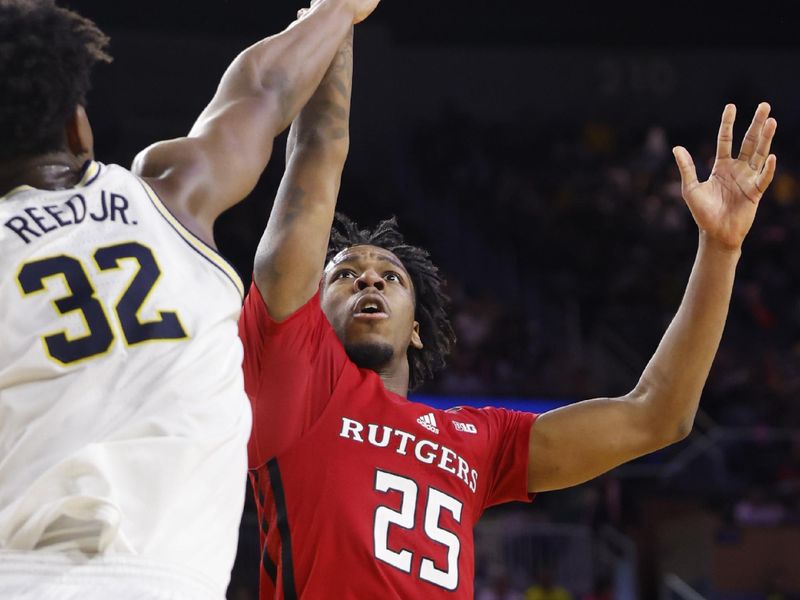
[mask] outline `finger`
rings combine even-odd
[[[777,122],[774,118],[770,118],[764,123],[755,152],[749,161],[750,167],[757,171],[761,172],[770,153],[770,149],[777,127]]]
[[[762,101],[757,108],[752,121],[745,135],[738,157],[739,160],[749,161],[755,150],[762,130],[765,122],[768,118],[771,106],[767,103]]]
[[[690,190],[698,184],[696,169],[692,158],[690,154],[684,147],[679,146],[672,149],[681,176],[682,186],[683,190]]]
[[[736,106],[732,104],[727,104],[724,109],[718,136],[717,150],[716,159],[727,159],[732,157],[733,126],[736,115]]]
[[[764,168],[756,180],[756,189],[763,195],[772,181],[775,173],[777,160],[775,154],[770,154],[767,158],[765,162]]]

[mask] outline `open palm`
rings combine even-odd
[[[673,150],[682,180],[682,194],[700,230],[715,241],[728,248],[739,248],[752,225],[760,199],[772,180],[775,172],[776,158],[769,150],[778,124],[774,118],[769,118],[770,106],[762,102],[758,107],[736,158],[732,158],[733,126],[736,114],[736,107],[730,104],[725,107],[719,132],[716,159],[709,179],[702,183],[698,181],[695,166],[689,152],[680,146]]]

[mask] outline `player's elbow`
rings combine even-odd
[[[662,421],[661,430],[662,445],[667,446],[679,442],[687,438],[691,434],[694,424],[697,402],[685,402],[685,398],[680,398],[676,397],[671,401],[662,403],[662,406],[667,407],[666,414],[660,413],[659,421]]]
[[[657,451],[684,440],[692,431],[692,422],[682,420],[670,421],[662,421],[652,424],[646,431],[646,433],[641,454],[648,454]]]
[[[666,419],[660,428],[659,439],[659,447],[662,448],[682,441],[688,437],[692,432],[694,421],[694,413],[690,416],[680,416],[670,419]]]
[[[642,453],[650,453],[684,440],[692,431],[695,413],[685,414],[673,407],[679,406],[679,402],[672,402],[660,395],[657,399],[651,396],[656,392],[636,390],[627,396],[636,408],[637,419],[638,423],[637,428],[642,434]]]
[[[674,435],[671,443],[677,443],[687,438],[692,432],[694,424],[694,415],[679,420],[674,430]]]

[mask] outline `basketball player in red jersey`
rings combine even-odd
[[[616,466],[682,439],[691,429],[700,395],[723,331],[740,247],[775,171],[775,157],[768,152],[777,126],[766,103],[759,106],[736,159],[731,153],[735,108],[730,104],[723,112],[714,169],[708,181],[699,182],[689,153],[679,146],[674,152],[683,182],[683,195],[699,228],[699,250],[682,305],[638,383],[628,395],[580,402],[539,416],[495,408],[440,411],[406,400],[407,391],[440,367],[453,339],[436,270],[422,250],[406,245],[392,220],[371,231],[359,230],[353,223],[342,219],[329,241],[341,171],[346,155],[352,48],[347,44],[291,130],[286,172],[255,261],[254,278],[239,325],[245,345],[245,379],[255,418],[249,448],[251,479],[259,508],[262,548],[261,599],[425,599],[473,597],[473,526],[487,506],[582,483]]]

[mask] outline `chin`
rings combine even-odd
[[[389,344],[377,342],[375,343],[353,343],[345,345],[345,350],[349,358],[359,367],[376,371],[390,362],[393,355],[393,348]]]

